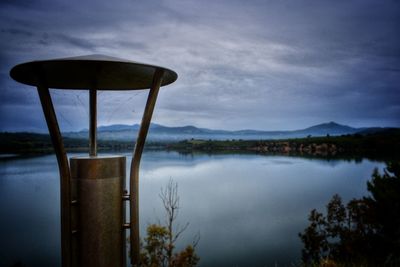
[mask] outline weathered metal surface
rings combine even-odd
[[[107,156],[103,157],[74,157],[70,159],[71,171],[71,176],[72,180],[76,186],[76,191],[79,208],[77,214],[77,236],[78,240],[77,245],[77,266],[98,267],[119,266],[123,266],[124,262],[125,235],[124,230],[124,225],[125,213],[123,207],[122,197],[125,185],[126,167],[126,158],[123,156]]]
[[[10,74],[13,79],[22,83],[35,86],[39,84],[39,79],[40,73],[42,73],[48,88],[68,89],[91,89],[95,82],[97,90],[133,90],[150,88],[156,68],[164,70],[162,87],[172,83],[177,79],[177,74],[173,71],[169,69],[147,64],[99,55],[90,55],[86,56],[29,62],[17,65],[11,70]]]
[[[139,170],[140,162],[151,120],[151,119],[158,95],[159,89],[162,83],[164,70],[162,69],[157,69],[154,75],[152,85],[149,93],[141,123],[132,159],[130,173],[130,205],[131,227],[131,261],[133,265],[137,265],[139,263],[140,251],[139,222]]]

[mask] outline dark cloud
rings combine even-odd
[[[68,45],[90,51],[95,49],[97,45],[97,44],[90,41],[84,38],[79,38],[71,36],[64,34],[57,34],[59,33],[51,34],[45,33],[41,36],[43,37],[39,40],[44,44],[47,45],[52,45],[52,43],[56,43],[60,45],[62,44],[68,46]]]
[[[23,8],[23,9],[28,8],[33,8],[37,6],[38,2],[39,1],[23,0],[1,0],[0,3],[0,7],[4,8],[6,7]]]
[[[14,28],[9,28],[7,29],[1,29],[1,33],[3,34],[20,35],[27,37],[31,37],[33,34],[33,33],[28,31]]]
[[[175,0],[143,1],[124,0],[117,3],[110,1],[2,1],[0,11],[1,23],[0,38],[8,41],[0,43],[0,72],[2,129],[16,129],[22,125],[35,128],[38,120],[16,113],[7,117],[13,105],[30,107],[40,113],[34,90],[25,94],[27,88],[10,80],[7,73],[14,64],[29,60],[99,53],[170,67],[179,73],[179,81],[162,90],[155,115],[158,122],[171,125],[196,124],[201,127],[276,129],[293,129],[331,120],[359,126],[399,126],[400,94],[400,2],[365,0],[339,1],[272,1],[250,0],[215,1]],[[98,118],[100,123],[126,122],[139,121],[144,97],[133,95],[116,94],[103,103],[105,113]],[[83,128],[86,124],[79,119],[84,109],[77,96],[53,93],[65,129]],[[87,100],[81,92],[82,103]]]

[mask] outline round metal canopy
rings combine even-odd
[[[29,62],[17,65],[11,69],[10,74],[13,79],[19,82],[34,86],[45,86],[49,88],[64,89],[87,89],[110,90],[133,90],[146,89],[151,87],[155,71],[159,69],[164,71],[161,87],[173,83],[177,78],[177,73],[167,68],[101,55],[89,55],[84,56]]]

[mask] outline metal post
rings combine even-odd
[[[92,156],[97,156],[97,90],[95,89],[90,89],[89,92],[89,107],[90,111],[89,126],[89,155]]]
[[[124,267],[124,258],[125,238],[123,228],[125,214],[122,197],[125,186],[126,162],[126,156],[113,156],[109,155],[98,157],[87,156],[79,157],[73,157],[70,159],[71,173],[71,179],[76,186],[77,199],[79,203],[79,209],[77,210],[78,226],[79,226],[77,234],[78,240],[77,244],[78,258],[74,259],[77,263],[77,267]]]
[[[157,99],[159,89],[163,78],[164,70],[160,69],[156,69],[146,104],[136,142],[131,164],[130,175],[130,225],[131,259],[131,264],[138,266],[140,259],[140,248],[139,225],[139,168],[141,157],[143,150],[155,104]]]
[[[40,85],[37,88],[45,118],[55,152],[59,168],[60,180],[61,217],[61,239],[62,261],[62,267],[71,267],[71,211],[70,209],[71,199],[70,171],[68,162],[56,116],[49,91],[49,90],[46,86]]]

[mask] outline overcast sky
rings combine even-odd
[[[332,121],[357,127],[372,126],[400,126],[400,1],[382,0],[337,1],[325,0],[280,1],[254,0],[162,0],[156,1],[122,0],[71,1],[59,0],[0,0],[0,131],[47,131],[36,91],[33,87],[18,84],[9,77],[9,70],[15,65],[26,61],[93,54],[103,54],[163,66],[175,70],[179,76],[175,83],[161,89],[153,119],[154,122],[170,126],[194,125],[200,127],[224,129],[244,129],[283,130],[304,128],[319,123]],[[99,124],[138,123],[141,117],[147,91],[100,93],[99,98]],[[88,128],[87,92],[51,90],[62,131]]]

